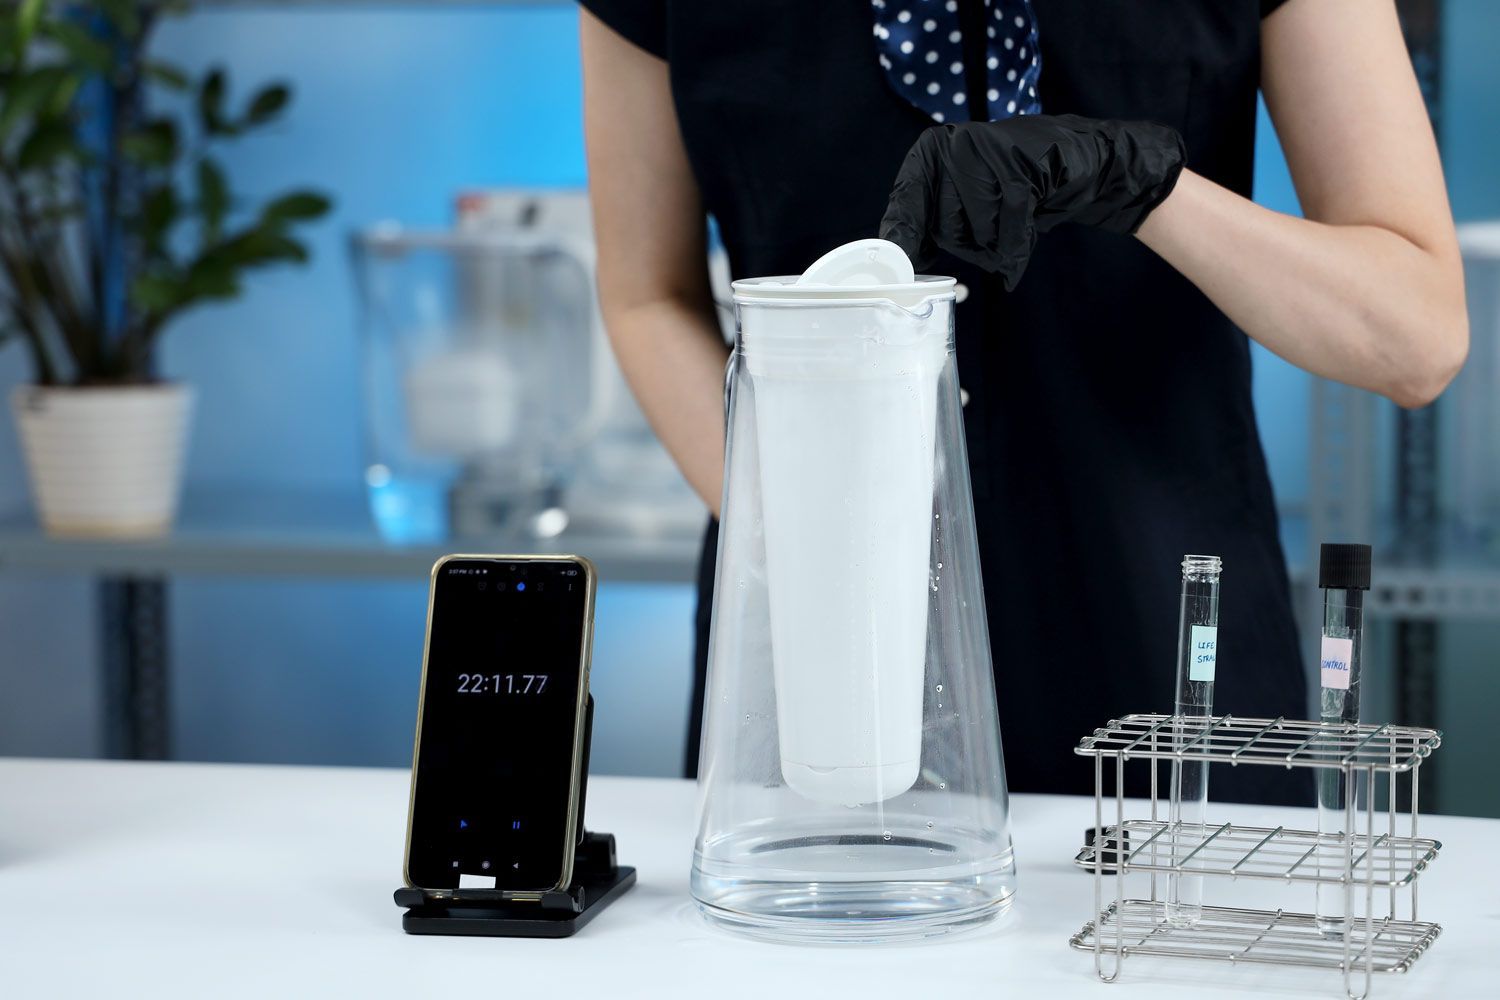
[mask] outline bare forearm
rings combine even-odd
[[[1423,405],[1435,397],[1455,374],[1468,350],[1461,267],[1448,253],[1419,246],[1396,232],[1373,225],[1330,225],[1273,212],[1189,171],[1184,173],[1172,195],[1148,217],[1138,236],[1197,286],[1253,339],[1292,363],[1320,375],[1376,391],[1405,406]]]
[[[663,299],[605,311],[605,319],[619,364],[645,415],[693,489],[717,517],[721,499],[724,456],[724,371],[729,352],[710,312],[677,299]]]

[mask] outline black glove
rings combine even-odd
[[[1063,222],[1076,222],[1123,234],[1134,233],[1152,210],[1170,194],[1183,168],[1185,153],[1181,136],[1172,128],[1155,123],[1089,119],[1071,115],[1014,117],[1003,121],[942,125],[926,130],[909,150],[894,185],[878,235],[899,244],[919,268],[930,266],[939,248],[1001,276],[1007,290],[1013,289],[1025,269],[1039,234]]]

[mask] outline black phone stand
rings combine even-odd
[[[573,935],[609,904],[624,894],[636,882],[636,869],[617,865],[613,834],[587,833],[575,854],[574,879],[568,889],[545,893],[539,901],[508,900],[495,890],[456,890],[439,894],[406,886],[395,891],[395,904],[408,909],[402,920],[402,928],[410,934],[562,938]]]
[[[617,865],[614,834],[586,832],[582,830],[591,746],[594,701],[591,694],[586,707],[582,777],[578,808],[578,845],[575,851],[572,884],[566,889],[544,893],[539,900],[513,900],[494,889],[466,889],[435,891],[404,887],[394,892],[395,904],[408,910],[402,917],[403,931],[411,934],[553,938],[570,937],[636,883],[636,869]]]

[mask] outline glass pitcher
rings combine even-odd
[[[735,282],[737,337],[727,376],[728,436],[699,785],[700,817],[691,881],[693,897],[711,922],[757,936],[800,940],[869,941],[928,936],[985,922],[1008,906],[1015,889],[1005,781],[954,352],[952,278],[920,277],[908,284],[867,287],[807,286],[782,277]]]
[[[352,248],[361,297],[368,462],[366,476],[372,513],[382,536],[397,543],[435,542],[453,535],[478,535],[517,530],[546,538],[567,526],[566,494],[583,450],[602,422],[604,400],[596,388],[597,353],[593,341],[593,291],[585,248],[558,234],[499,227],[479,232],[419,232],[386,225],[355,235]]]

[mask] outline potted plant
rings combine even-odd
[[[35,382],[16,388],[12,400],[40,519],[50,534],[124,537],[158,534],[170,529],[176,507],[192,394],[189,386],[161,379],[152,363],[158,339],[174,319],[197,305],[236,298],[247,269],[308,258],[293,234],[297,227],[326,213],[330,202],[320,194],[299,190],[268,200],[255,212],[232,195],[219,156],[224,146],[279,118],[291,96],[284,84],[267,85],[242,102],[231,102],[225,72],[217,67],[197,79],[150,56],[149,39],[158,20],[189,6],[180,0],[74,0],[0,0],[0,341],[17,340],[30,354]]]

